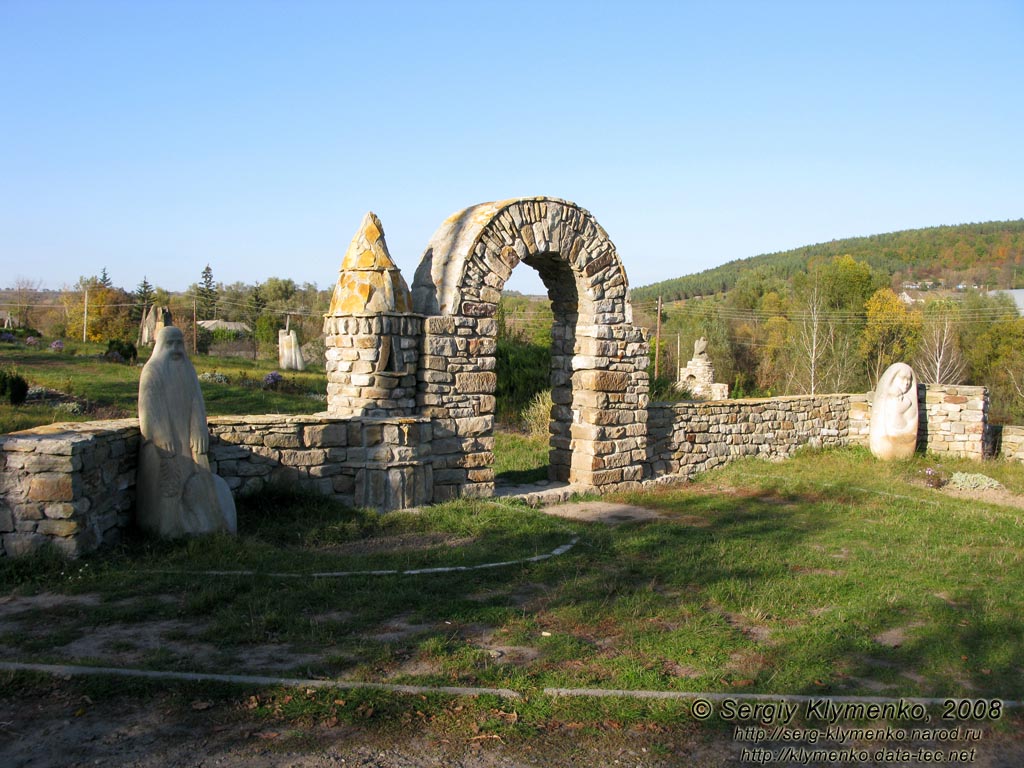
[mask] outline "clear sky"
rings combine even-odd
[[[55,289],[106,268],[114,284],[131,290],[144,278],[168,290],[184,290],[209,262],[217,282],[261,281],[273,275],[332,286],[343,252],[367,209],[381,216],[392,255],[410,283],[424,248],[445,217],[471,204],[517,196],[547,195],[569,199],[590,210],[615,243],[634,287],[737,259],[827,240],[924,226],[1024,218],[1024,2],[983,0],[754,2],[623,1],[409,2],[163,0],[0,0],[0,286],[23,276]],[[521,265],[508,287],[540,293],[539,277]]]

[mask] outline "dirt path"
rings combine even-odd
[[[293,723],[249,717],[240,701],[194,701],[191,707],[170,694],[146,698],[119,696],[96,704],[57,683],[27,698],[0,700],[0,764],[8,768],[82,768],[99,765],[109,768],[167,768],[203,766],[226,768],[266,768],[274,765],[295,768],[374,766],[381,768],[435,768],[441,766],[476,768],[524,768],[536,766],[620,766],[655,767],[685,765],[722,766],[735,764],[736,752],[731,745],[694,737],[690,726],[671,731],[609,730],[566,727],[539,731],[528,739],[509,741],[490,735],[472,737],[430,733],[421,728],[398,729],[386,723],[364,729],[342,724]]]

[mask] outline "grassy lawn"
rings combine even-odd
[[[78,414],[53,405],[27,403],[20,406],[0,403],[0,434],[61,421],[78,421],[137,415],[137,397],[141,366],[112,363],[103,359],[104,345],[68,342],[64,353],[55,353],[46,348],[34,350],[23,346],[0,345],[0,366],[15,369],[34,387],[42,387],[73,396],[88,403]],[[323,371],[289,372],[277,389],[265,389],[261,384],[265,375],[276,368],[276,361],[200,356],[192,358],[197,373],[220,373],[228,377],[228,383],[201,382],[208,415],[234,415],[278,413],[315,413],[326,409],[325,402],[311,396],[326,393],[326,377]],[[139,363],[143,363],[150,352],[148,348],[140,351]]]
[[[617,526],[563,520],[517,504],[465,501],[383,516],[345,509],[325,500],[278,491],[239,504],[240,535],[174,543],[129,542],[123,549],[68,564],[52,557],[0,562],[0,589],[10,600],[0,609],[0,640],[10,660],[334,677],[365,681],[506,687],[529,694],[528,704],[515,704],[525,724],[559,716],[584,722],[678,717],[684,705],[549,699],[536,694],[546,686],[694,691],[1024,699],[1024,546],[1024,509],[949,495],[920,484],[920,472],[935,459],[880,464],[862,449],[804,453],[782,464],[743,460],[683,487],[622,496],[616,500],[653,509],[662,515],[653,521]],[[518,560],[504,567],[425,575],[312,577],[315,572],[473,565]],[[943,460],[942,469],[988,473],[1017,494],[1024,493],[1024,466]],[[537,562],[522,562],[571,541],[580,541],[565,555]],[[205,569],[257,571],[246,575],[202,575]]]

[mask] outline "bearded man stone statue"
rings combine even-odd
[[[159,330],[152,355],[142,371],[139,389],[139,418],[142,438],[136,484],[137,523],[145,530],[164,538],[171,538],[222,531],[236,533],[236,508],[226,481],[211,472],[208,459],[209,434],[204,403],[195,369],[186,355],[183,334],[177,327],[169,326]]]

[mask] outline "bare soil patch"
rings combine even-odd
[[[563,518],[591,522],[598,522],[612,526],[645,521],[660,518],[660,513],[647,508],[624,504],[605,502],[581,502],[550,506],[543,509],[545,513]]]

